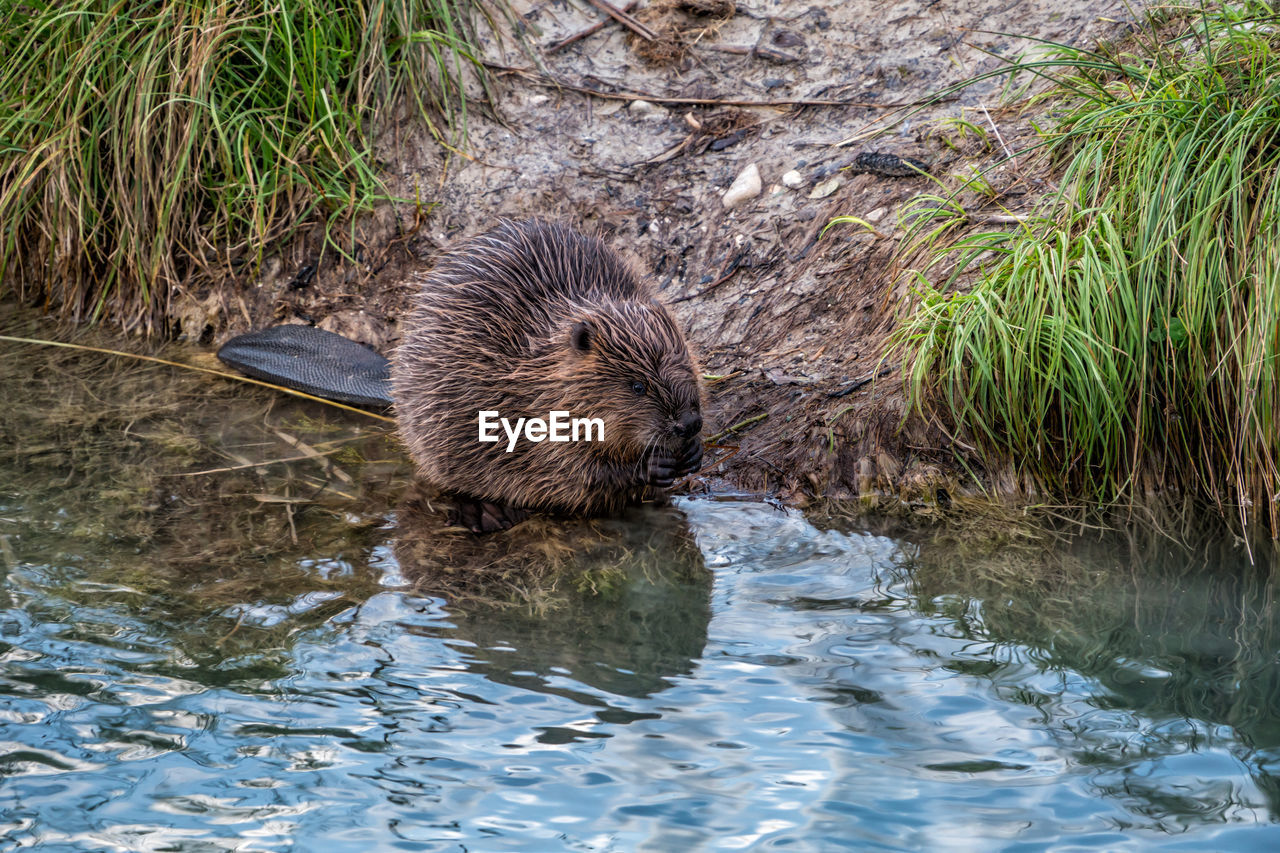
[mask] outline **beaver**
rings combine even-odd
[[[399,431],[423,477],[455,498],[454,519],[478,533],[509,527],[533,511],[567,515],[610,515],[649,490],[663,490],[701,465],[702,391],[697,364],[681,331],[670,314],[626,262],[597,237],[587,236],[563,224],[535,219],[503,222],[444,255],[424,277],[401,344],[392,358],[392,392]],[[483,440],[485,421],[547,418],[554,411],[602,422],[602,430],[587,429],[582,441],[536,441],[530,428],[522,441],[496,428],[500,440]]]

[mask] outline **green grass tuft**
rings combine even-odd
[[[918,275],[921,301],[896,336],[914,405],[939,409],[993,453],[1010,456],[1052,494],[1107,503],[1135,499],[1153,485],[1201,492],[1246,523],[1257,521],[1280,533],[1280,213],[1280,19],[1256,3],[1248,12],[1212,11],[1187,16],[1185,33],[1171,39],[1168,21],[1153,26],[1127,54],[1109,54],[1060,46],[1052,56],[1014,67],[1053,79],[1057,123],[1044,142],[1066,171],[1044,210],[1012,231],[985,231],[954,239],[968,218],[953,199],[934,197],[917,203],[911,224],[917,237],[932,248],[931,266]],[[953,273],[935,288],[924,274],[951,264]],[[981,271],[974,286],[957,292],[953,285],[974,269]]]
[[[177,289],[205,286],[231,265],[253,269],[268,245],[317,218],[329,223],[369,208],[385,191],[369,159],[370,139],[404,96],[410,96],[441,142],[456,141],[466,122],[465,80],[485,80],[471,48],[476,38],[470,22],[479,0],[367,0],[335,6],[296,0],[267,5],[206,0],[71,0],[63,3],[5,3],[0,18],[0,277],[25,297],[36,297],[71,320],[115,318],[127,329],[161,330]]]

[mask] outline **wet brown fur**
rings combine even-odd
[[[699,371],[679,327],[633,270],[600,240],[555,223],[508,220],[445,255],[421,281],[421,290],[391,370],[399,431],[425,479],[448,492],[508,506],[572,514],[610,514],[642,494],[650,454],[678,457],[701,436],[680,437],[676,419],[701,410]],[[478,412],[494,409],[514,425],[517,417],[547,419],[552,410],[565,410],[574,418],[603,418],[604,442],[533,443],[521,436],[510,454],[504,429],[497,428],[498,443],[478,442]],[[635,382],[644,383],[644,395],[632,390]]]

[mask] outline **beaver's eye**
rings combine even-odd
[[[646,394],[646,387],[644,383],[638,380],[631,383],[631,390],[636,394],[642,396]]]

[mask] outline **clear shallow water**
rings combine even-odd
[[[1027,621],[1024,614],[1054,609],[931,589],[915,545],[856,531],[818,530],[797,513],[754,503],[683,501],[684,522],[660,512],[632,518],[631,525],[688,523],[706,574],[631,566],[609,596],[580,595],[547,616],[452,607],[445,601],[389,587],[345,605],[313,592],[282,606],[249,601],[206,614],[222,643],[195,643],[152,597],[97,583],[93,561],[25,562],[16,536],[0,616],[0,840],[43,850],[666,850],[1275,849],[1280,843],[1280,741],[1274,685],[1278,660],[1269,584],[1220,583],[1212,573],[1185,572],[1176,582],[1130,583],[1063,609],[1067,620]],[[400,572],[390,541],[369,547],[364,562],[386,583]]]

